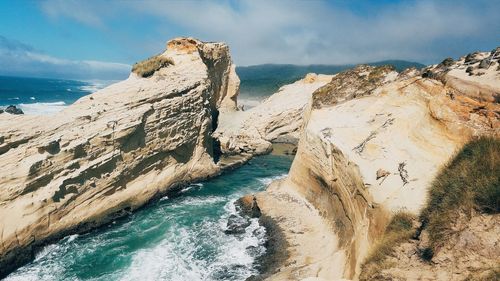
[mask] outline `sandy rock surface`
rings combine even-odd
[[[223,153],[228,155],[241,154],[262,154],[270,151],[272,142],[280,142],[297,144],[300,130],[303,124],[303,120],[304,112],[313,92],[327,83],[332,79],[333,75],[319,75],[311,73],[295,83],[281,87],[279,91],[260,103],[260,104],[246,111],[234,111],[223,115],[220,119],[218,128],[214,135],[220,140]]]
[[[397,211],[404,210],[417,214],[425,204],[427,189],[441,166],[471,137],[485,134],[500,136],[499,107],[495,95],[500,92],[500,73],[495,64],[486,70],[486,74],[471,78],[465,74],[464,59],[456,63],[453,70],[447,69],[438,75],[421,77],[419,71],[411,70],[398,74],[388,68],[361,66],[337,75],[325,86],[313,93],[311,102],[305,113],[304,125],[301,131],[297,154],[287,178],[270,186],[268,190],[257,195],[257,201],[263,215],[270,215],[286,235],[291,253],[287,260],[268,280],[310,280],[306,278],[333,280],[341,278],[355,279],[359,276],[360,266],[374,240],[381,235],[392,214]],[[311,252],[296,250],[317,247],[323,249]],[[465,93],[462,88],[463,82],[470,86]],[[484,92],[483,85],[493,90]],[[478,57],[489,57],[486,53]]]
[[[204,43],[191,38],[180,38],[169,41],[168,48],[161,56],[172,60],[173,64],[156,71],[151,77],[142,78],[132,73],[128,79],[82,98],[62,112],[49,116],[15,116],[8,114],[0,114],[0,226],[0,276],[6,274],[15,266],[30,259],[36,247],[68,234],[87,230],[129,213],[153,198],[159,196],[175,186],[214,175],[220,172],[218,146],[211,134],[216,129],[219,112],[235,110],[239,82],[232,63],[227,45],[220,43]]]

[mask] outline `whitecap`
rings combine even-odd
[[[62,110],[67,107],[66,103],[62,101],[57,101],[59,102],[37,103],[22,103],[18,105],[23,111],[25,114],[30,115],[44,115],[56,113]]]
[[[86,85],[80,86],[79,89],[86,92],[93,93],[108,86],[109,85],[114,83],[118,81],[116,80],[89,80],[87,81],[83,81],[88,84]]]

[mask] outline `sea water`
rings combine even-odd
[[[235,200],[246,194],[250,194],[263,190],[272,180],[286,176],[292,161],[291,157],[267,155],[253,159],[249,164],[208,181],[192,184],[177,192],[176,196],[165,197],[150,204],[129,216],[85,234],[68,236],[56,243],[46,246],[39,251],[32,262],[23,266],[8,276],[5,280],[145,280],[244,280],[250,276],[259,272],[255,260],[265,253],[265,229],[259,225],[257,219],[251,219],[251,223],[242,234],[226,234],[229,216],[239,216],[234,205]],[[27,114],[51,114],[61,110],[78,99],[107,85],[113,81],[79,81],[52,79],[9,77],[0,77],[0,108],[12,104],[20,107]],[[273,92],[267,88],[265,92],[260,89],[258,95],[267,96]],[[244,87],[244,95],[257,95]],[[244,86],[252,83],[248,78],[241,82]]]
[[[176,196],[166,197],[154,202],[124,218],[85,234],[68,236],[57,243],[48,245],[38,252],[34,261],[20,268],[5,279],[10,281],[51,280],[167,280],[244,280],[254,274],[258,274],[256,259],[265,253],[265,229],[259,224],[257,219],[251,219],[251,223],[242,234],[226,234],[228,218],[232,215],[239,216],[233,203],[241,196],[261,191],[273,180],[286,176],[293,158],[282,156],[268,155],[255,158],[241,168],[227,172],[208,181],[192,184],[179,191]]]
[[[56,113],[74,102],[81,97],[96,91],[115,81],[79,81],[54,79],[36,78],[14,77],[0,76],[0,109],[9,105],[14,105],[19,107],[23,110],[25,114],[35,114],[35,115]]]

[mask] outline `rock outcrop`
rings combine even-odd
[[[23,110],[19,108],[14,105],[9,105],[4,109],[0,111],[0,113],[2,113],[4,112],[16,115],[19,115],[24,114]]]
[[[46,243],[71,233],[82,232],[111,221],[138,208],[148,201],[179,185],[215,175],[221,171],[219,143],[211,136],[216,129],[220,112],[229,112],[236,108],[239,81],[230,57],[228,46],[222,43],[204,43],[191,38],[178,38],[168,42],[168,49],[158,56],[168,59],[170,63],[152,71],[147,79],[132,73],[128,79],[82,98],[61,112],[51,116],[12,116],[0,115],[0,233],[0,276],[4,276],[16,266],[32,258],[35,250]]]
[[[422,77],[417,70],[409,70],[399,74],[386,67],[376,67],[362,66],[336,75],[328,84],[314,92],[305,115],[305,123],[301,132],[297,153],[287,178],[271,184],[265,192],[256,195],[258,205],[263,215],[272,218],[281,229],[289,245],[286,250],[290,255],[276,272],[268,272],[267,280],[318,280],[357,279],[360,272],[360,265],[375,240],[380,237],[393,213],[402,210],[417,214],[426,202],[427,188],[441,166],[466,142],[474,136],[485,135],[500,135],[500,107],[496,96],[500,91],[500,74],[497,60],[480,76],[469,76],[463,57],[459,62],[449,62],[424,70]],[[447,68],[438,74],[429,75],[428,71],[437,72],[436,68]],[[482,58],[492,54],[478,54]]]
[[[395,247],[394,253],[386,258],[385,263],[390,264],[389,268],[381,268],[374,276],[370,276],[365,280],[434,280],[438,281],[459,280],[497,280],[500,273],[499,263],[500,259],[500,246],[498,242],[500,231],[500,215],[475,214],[469,219],[454,222],[453,229],[457,231],[447,239],[438,253],[429,261],[422,259],[422,250],[426,242],[425,233],[421,233],[419,239],[411,239]]]
[[[300,80],[292,84],[281,87],[279,91],[260,103],[259,105],[246,111],[235,111],[223,115],[220,119],[219,126],[214,135],[220,140],[222,152],[226,155],[255,155],[267,153],[271,150],[272,143],[283,143],[298,144],[300,128],[302,127],[304,118],[304,112],[313,92],[330,81],[333,75],[319,75],[311,73]]]

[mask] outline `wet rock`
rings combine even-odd
[[[245,230],[251,223],[249,219],[239,216],[232,214],[229,218],[227,224],[227,228],[225,231],[226,234],[241,234],[245,233]]]
[[[19,108],[14,105],[8,105],[10,106],[6,107],[4,111],[7,113],[18,115],[23,114],[25,113]]]
[[[237,205],[240,210],[241,213],[245,215],[249,216],[253,218],[257,218],[261,216],[261,211],[257,203],[256,197],[253,195],[247,195],[237,200],[235,204]]]

